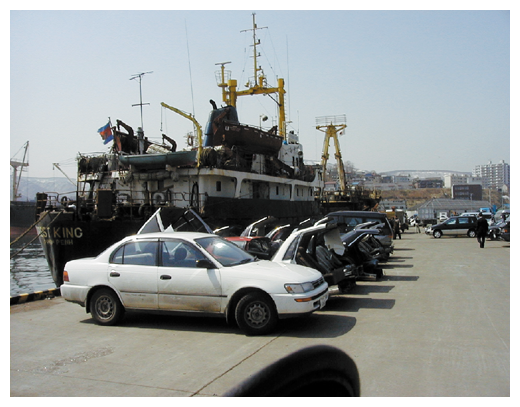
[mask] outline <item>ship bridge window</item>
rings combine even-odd
[[[223,189],[222,188],[221,181],[216,181],[216,191],[219,192]]]

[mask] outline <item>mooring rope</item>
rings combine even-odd
[[[16,243],[21,239],[27,234],[30,232],[33,227],[34,227],[47,216],[49,212],[45,212],[44,216],[42,217],[31,225],[27,230],[14,240],[10,243],[10,247],[11,246]]]
[[[42,231],[28,243],[19,250],[10,256],[10,260],[11,259],[18,255],[37,239],[45,231]],[[24,236],[34,227],[46,217],[49,213],[49,211],[47,211],[43,217],[42,217],[37,221],[23,234],[18,238],[12,242],[11,241],[11,245],[19,240]],[[52,225],[53,222],[64,212],[59,212],[57,216],[50,222],[48,226]]]

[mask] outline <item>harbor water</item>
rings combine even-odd
[[[42,247],[39,242],[28,245],[21,253],[10,259],[10,296],[16,296],[21,294],[30,293],[56,288],[56,286],[52,278]],[[21,247],[10,247],[10,254],[11,256],[19,251]]]

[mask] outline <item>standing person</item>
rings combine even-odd
[[[485,241],[487,234],[489,225],[488,224],[487,220],[483,217],[481,212],[479,212],[477,221],[476,232],[477,240],[480,244],[480,248],[484,248]]]
[[[396,217],[394,220],[393,226],[394,232],[394,241],[399,235],[399,239],[401,239],[400,222],[398,218]]]
[[[418,217],[417,219],[416,217],[415,222],[416,233],[421,233],[420,227],[420,223]]]

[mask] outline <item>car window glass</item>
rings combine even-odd
[[[452,225],[456,224],[456,219],[450,219],[446,221],[445,224],[448,225]]]
[[[149,266],[156,266],[157,249],[158,241],[141,241],[139,242],[130,242],[119,248],[115,251],[112,257],[111,263],[120,264],[142,265]]]
[[[206,258],[197,248],[187,242],[180,240],[168,240],[162,242],[161,250],[162,266],[165,267],[182,267],[197,268],[197,260],[202,260]]]
[[[209,254],[225,267],[238,265],[254,261],[254,257],[250,255],[232,243],[225,240],[219,237],[207,237],[205,238],[196,239],[196,242],[202,246]]]
[[[240,247],[240,248],[245,250],[246,242],[244,241],[232,241],[232,243],[239,247]]]
[[[268,244],[265,240],[259,239],[254,239],[256,240],[251,240],[249,243],[249,248],[250,250],[263,251],[268,251],[269,249]]]
[[[462,217],[458,219],[459,223],[459,224],[463,225],[464,224],[469,224],[469,218],[467,217]]]
[[[349,231],[353,230],[355,226],[361,223],[363,223],[363,219],[360,217],[353,217],[349,218],[346,218],[345,221],[346,226],[345,231]]]
[[[123,245],[116,250],[112,256],[111,263],[120,264],[124,263],[123,262],[123,256],[125,245]]]
[[[288,248],[284,256],[283,255],[283,260],[289,260],[293,258],[294,258],[298,244],[298,238],[295,238]]]

